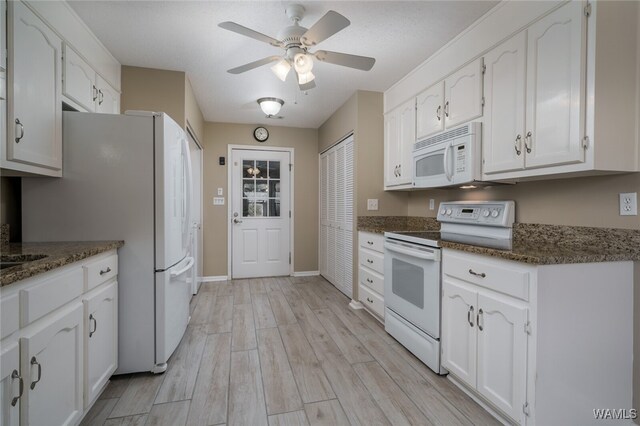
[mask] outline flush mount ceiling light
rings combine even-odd
[[[296,74],[300,90],[306,91],[315,87],[314,76],[311,72],[315,60],[365,71],[369,71],[375,63],[375,58],[321,50],[313,52],[308,50],[350,25],[350,20],[338,13],[331,10],[327,13],[309,29],[304,27],[299,24],[303,17],[305,10],[303,6],[298,4],[291,4],[286,7],[285,14],[292,21],[292,25],[285,28],[279,33],[277,39],[258,32],[233,22],[221,22],[218,27],[270,44],[272,46],[284,49],[285,53],[281,56],[274,55],[228,70],[232,74],[239,74],[261,66],[278,62],[270,68],[280,80],[285,81],[292,67]]]
[[[266,98],[261,98],[257,100],[257,101],[260,106],[262,110],[266,115],[266,116],[270,118],[277,115],[284,103],[282,99],[271,97],[264,97]]]

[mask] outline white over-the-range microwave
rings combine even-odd
[[[419,141],[414,145],[413,156],[413,188],[435,188],[481,184],[481,122],[472,122]]]

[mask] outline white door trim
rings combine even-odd
[[[295,256],[294,243],[294,219],[295,215],[294,188],[294,172],[295,174],[294,148],[286,147],[257,146],[251,145],[246,145],[228,144],[227,165],[227,258],[227,275],[230,279],[233,276],[232,271],[232,228],[230,219],[232,216],[233,205],[232,198],[233,194],[232,181],[232,170],[231,163],[233,150],[246,150],[287,152],[290,154],[290,162],[291,166],[290,177],[290,203],[291,217],[289,221],[289,226],[291,261],[289,269],[290,276],[294,275]]]

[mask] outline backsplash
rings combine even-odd
[[[375,232],[379,233],[392,230],[395,231],[418,231],[431,230],[436,231],[440,229],[440,225],[435,218],[428,217],[406,216],[359,216],[357,220],[357,226],[358,230],[368,232]]]

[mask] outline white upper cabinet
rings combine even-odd
[[[416,140],[420,140],[444,130],[444,82],[439,82],[418,95],[416,101]]]
[[[482,116],[482,64],[483,66],[482,58],[479,58],[459,70],[445,79],[445,96],[444,113],[445,127],[450,128]]]
[[[62,167],[61,72],[61,57],[62,41],[46,24],[21,2],[12,0],[8,5],[8,48],[9,52],[8,63],[8,137],[6,143],[6,159],[1,166],[19,170],[53,176],[60,176]]]
[[[486,68],[485,79],[485,100],[483,144],[484,173],[490,173],[524,169],[525,105],[526,73],[526,30],[514,37],[485,55],[484,60]]]
[[[415,98],[413,98],[394,110],[385,115],[384,127],[385,127],[384,141],[385,147],[384,157],[385,165],[385,187],[399,187],[406,188],[410,187],[412,180],[412,154],[413,148],[416,138],[416,113]]]
[[[120,94],[104,80],[101,76],[97,75],[96,84],[97,89],[96,108],[96,112],[100,113],[119,114],[120,112]]]
[[[584,150],[582,146],[582,139],[584,135],[584,106],[585,68],[586,18],[584,14],[584,3],[574,0],[530,26],[528,30],[527,79],[527,112],[525,142],[527,154],[526,167],[537,167],[564,164],[584,161]]]
[[[75,102],[88,111],[94,111],[96,101],[98,97],[98,90],[96,87],[96,74],[92,67],[76,53],[69,45],[65,44],[63,54],[63,95]]]

